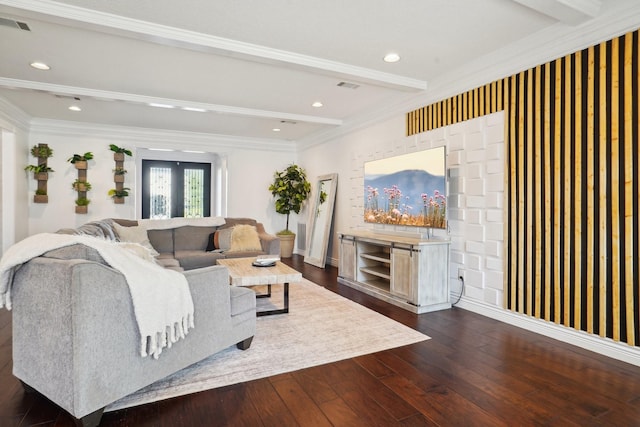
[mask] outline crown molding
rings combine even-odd
[[[342,120],[323,117],[247,108],[224,105],[204,103],[134,94],[78,87],[0,77],[0,87],[24,89],[42,91],[54,94],[88,97],[97,100],[112,100],[144,105],[153,103],[173,105],[177,108],[199,108],[211,112],[244,116],[248,117],[269,118],[337,126],[342,125]]]
[[[235,40],[149,22],[52,1],[36,0],[3,0],[4,5],[43,15],[37,18],[51,20],[51,17],[83,23],[87,29],[106,29],[117,34],[136,37],[150,42],[225,55],[252,61],[285,64],[321,74],[339,76],[374,85],[410,91],[425,90],[427,85],[426,81],[329,60]]]
[[[2,97],[0,97],[0,126],[5,127],[12,127],[28,132],[32,117]]]
[[[571,25],[577,25],[597,16],[602,6],[602,0],[546,0],[542,1],[538,0],[512,0],[545,15],[549,16],[561,22]]]
[[[271,139],[266,139],[242,137],[214,134],[177,131],[170,131],[144,128],[116,126],[47,119],[32,119],[30,131],[32,135],[53,135],[82,138],[95,137],[128,142],[134,141],[139,148],[166,148],[175,149],[178,141],[182,149],[201,149],[209,152],[213,151],[220,152],[241,149],[266,151],[295,152],[296,148],[294,142]]]

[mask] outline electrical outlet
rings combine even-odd
[[[463,280],[464,280],[464,269],[461,267],[459,267],[458,270],[458,279]]]

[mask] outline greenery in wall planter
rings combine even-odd
[[[47,179],[47,175],[45,175],[49,172],[53,172],[53,169],[49,167],[45,164],[41,164],[37,165],[29,165],[24,168],[25,171],[29,171],[34,173],[34,177],[36,180]],[[46,174],[44,175],[39,175],[41,174]]]
[[[281,257],[286,258],[291,257],[293,249],[293,244],[296,234],[289,230],[289,217],[291,212],[299,213],[311,190],[311,185],[306,176],[306,171],[297,165],[293,164],[282,171],[275,171],[273,183],[269,186],[269,190],[275,198],[275,208],[277,213],[286,215],[286,228],[276,233],[281,241]]]
[[[75,211],[78,214],[86,214],[88,211],[88,206],[90,202],[90,200],[85,197],[78,197],[75,201],[76,204]]]
[[[123,147],[118,147],[118,146],[114,144],[110,144],[109,146],[110,150],[114,152],[114,160],[117,161],[123,161],[125,155],[130,156],[132,156],[132,152],[129,150]]]
[[[121,189],[112,189],[108,191],[108,195],[114,200],[114,203],[119,204],[123,204],[124,202],[124,198],[128,196],[129,196],[129,194],[130,188],[125,187]]]
[[[72,184],[72,186],[73,190],[81,192],[91,190],[92,186],[89,182],[76,179]]]
[[[82,155],[78,154],[73,154],[67,161],[75,165],[77,170],[78,169],[86,169],[87,163],[87,161],[93,159],[93,153],[91,152],[87,152]]]
[[[44,144],[40,144],[32,147],[31,152],[31,153],[34,157],[43,158],[49,158],[53,156],[53,149],[51,149],[48,145]]]
[[[46,144],[39,144],[33,146],[30,151],[32,155],[38,159],[37,165],[27,165],[24,169],[26,171],[34,173],[34,177],[37,182],[37,189],[34,198],[34,203],[48,203],[47,188],[48,173],[54,170],[47,165],[47,159],[53,156],[53,150]]]
[[[114,175],[114,182],[119,183],[123,183],[125,179],[125,175],[128,171],[122,167],[115,167],[117,168],[113,169]]]

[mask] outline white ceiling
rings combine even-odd
[[[300,141],[348,124],[379,110],[427,95],[434,84],[506,51],[512,51],[520,44],[531,47],[538,40],[548,43],[552,34],[582,34],[589,24],[607,16],[611,23],[619,13],[626,17],[620,28],[629,28],[629,19],[640,16],[637,0],[251,0],[66,0],[57,2],[37,0],[0,0],[0,17],[28,23],[31,32],[0,25],[0,96],[32,118],[217,134],[250,139]],[[381,60],[387,52],[399,52],[402,61],[391,65]],[[35,60],[50,64],[50,71],[39,71],[28,66]],[[164,109],[147,106],[149,102],[171,104],[178,108]],[[339,82],[357,83],[357,90],[336,86]],[[204,108],[207,112],[183,111],[182,107]],[[83,108],[79,113],[67,110],[72,103]],[[316,100],[325,104],[320,109],[310,106]]]

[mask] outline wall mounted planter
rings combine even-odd
[[[34,203],[48,203],[47,189],[48,171],[52,171],[47,164],[47,159],[53,155],[53,150],[49,148],[47,144],[39,144],[31,148],[31,154],[38,159],[38,165],[28,165],[24,170],[33,171],[34,173],[34,178],[37,182],[37,189],[34,198]]]

